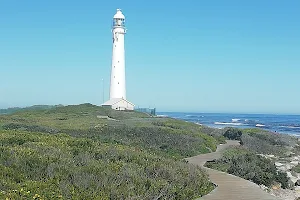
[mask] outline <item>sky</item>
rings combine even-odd
[[[83,1],[59,0],[44,1],[36,0],[1,0],[0,5],[0,108],[46,104],[78,104],[87,102],[98,105],[103,104],[103,87],[104,89],[104,100],[108,100],[112,51],[112,41],[111,30],[112,18],[117,8],[121,8],[126,18],[127,33],[125,37],[127,99],[140,107],[156,107],[158,111],[207,112],[300,114],[300,20],[300,0],[254,0],[250,1],[226,0],[201,1],[197,0],[173,1],[153,0],[149,1],[133,0],[87,0]]]

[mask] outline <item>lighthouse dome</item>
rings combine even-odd
[[[113,18],[116,19],[125,19],[125,17],[122,12],[121,9],[117,9],[117,13],[115,14]]]

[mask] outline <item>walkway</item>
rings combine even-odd
[[[261,189],[255,184],[251,182],[241,178],[222,172],[204,167],[203,165],[208,161],[220,158],[224,150],[232,145],[236,146],[240,144],[236,141],[227,141],[227,144],[219,145],[216,152],[206,154],[202,154],[197,156],[191,157],[186,159],[189,163],[203,167],[207,172],[209,176],[211,181],[217,185],[217,188],[209,194],[199,199],[200,200],[277,200],[277,198],[269,194]]]

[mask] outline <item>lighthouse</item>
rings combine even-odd
[[[105,107],[110,107],[117,110],[134,110],[134,105],[126,99],[126,90],[125,67],[125,36],[126,32],[125,21],[125,17],[121,10],[122,9],[117,9],[116,13],[113,18],[112,29],[112,59],[111,68],[110,87],[109,100],[101,105]]]

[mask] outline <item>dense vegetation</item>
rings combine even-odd
[[[54,106],[50,105],[36,105],[32,106],[23,108],[17,107],[16,107],[4,109],[0,109],[0,114],[10,114],[21,111],[32,110],[39,110],[52,109],[52,108],[61,106],[63,105],[58,105]]]
[[[263,154],[271,154],[279,156],[283,156],[288,152],[290,148],[294,147],[297,143],[297,139],[291,137],[291,136],[283,134],[275,133],[271,133],[271,132],[260,129],[244,129],[228,128],[224,130],[223,136],[229,139],[239,140],[241,144],[242,145],[246,148],[256,153]]]
[[[213,189],[213,185],[208,179],[207,175],[198,167],[192,166],[182,161],[183,157],[214,151],[218,142],[225,139],[219,135],[207,135],[201,127],[194,124],[166,118],[166,119],[151,117],[147,114],[132,112],[122,112],[105,109],[89,104],[84,104],[77,106],[56,107],[52,109],[24,111],[17,112],[13,114],[0,116],[0,138],[1,142],[0,151],[0,199],[135,199],[193,199],[208,193]]]
[[[240,177],[245,179],[250,180],[259,185],[271,186],[276,183],[280,183],[283,188],[287,188],[292,187],[286,173],[280,172],[276,169],[274,161],[259,155],[266,154],[275,155],[279,157],[284,157],[289,154],[293,148],[297,148],[297,139],[287,135],[274,133],[260,129],[248,129],[226,128],[220,133],[227,139],[240,141],[241,147],[229,149],[224,153],[221,159],[216,160],[206,163],[207,167],[223,171]],[[292,170],[297,171],[297,167]]]
[[[2,191],[2,197],[9,197],[13,199],[27,197],[32,197],[36,194],[45,199],[50,199],[62,197],[68,199],[121,199],[125,198],[140,199],[152,199],[160,197],[163,199],[188,199],[208,192],[212,189],[212,185],[208,181],[207,177],[200,169],[172,159],[163,157],[141,149],[122,145],[111,145],[105,144],[86,138],[76,138],[65,135],[49,135],[37,133],[29,133],[21,131],[2,131],[0,136],[2,143],[0,150],[0,187]]]
[[[95,106],[90,104],[84,104],[79,106],[71,106],[61,107],[49,110],[38,110],[26,112],[20,112],[6,116],[0,116],[0,126],[2,123],[2,128],[6,130],[23,130],[33,132],[40,132],[53,134],[64,133],[74,137],[83,137],[101,141],[107,143],[141,147],[153,151],[166,154],[166,156],[172,156],[179,159],[197,154],[215,151],[218,141],[213,137],[203,133],[201,127],[195,124],[184,122],[179,120],[149,117],[147,114],[134,112],[120,112]],[[98,117],[105,116],[111,117],[109,119]]]
[[[270,186],[276,183],[280,183],[283,188],[290,188],[289,181],[286,173],[280,172],[276,169],[274,162],[268,159],[258,155],[242,147],[234,147],[236,148],[231,148],[225,151],[221,159],[216,160],[205,163],[207,167],[215,169],[229,173],[254,182],[255,183],[260,185],[262,184],[266,186]]]

